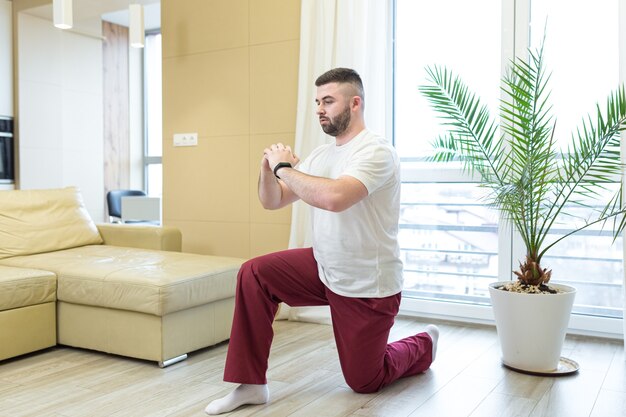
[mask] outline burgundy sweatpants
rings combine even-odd
[[[387,345],[389,333],[400,305],[401,293],[383,298],[354,298],[337,295],[328,289],[319,279],[317,265],[311,248],[287,250],[258,257],[244,263],[239,271],[236,293],[236,304],[224,375],[224,381],[251,384],[265,384],[269,353],[273,337],[272,323],[280,301],[292,306],[310,306],[329,305],[340,363],[347,384],[356,392],[365,393],[375,392],[399,378],[418,374],[428,369],[432,362],[432,342],[428,333],[421,333]]]

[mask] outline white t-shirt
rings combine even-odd
[[[352,176],[364,184],[368,191],[368,196],[348,209],[338,213],[312,207],[313,249],[321,280],[332,292],[349,297],[379,298],[396,294],[402,290],[402,263],[399,257],[399,248],[397,239],[400,201],[400,163],[394,148],[383,138],[364,130],[342,147],[334,144],[323,145],[315,149],[297,168],[301,172],[316,176],[335,179],[341,176]]]

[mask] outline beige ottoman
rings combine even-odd
[[[56,344],[56,319],[55,306],[57,281],[54,273],[40,270],[0,266],[0,360],[46,348]]]
[[[58,343],[62,344],[155,361],[164,366],[184,359],[189,352],[219,343],[229,338],[232,321],[237,273],[244,259],[102,245],[91,245],[70,249],[7,259],[1,262],[15,266],[27,265],[52,271],[58,276],[57,303]]]

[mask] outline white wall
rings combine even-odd
[[[12,52],[12,2],[4,0],[0,0],[0,115],[5,116],[13,116],[13,72],[12,65],[13,61]]]
[[[54,27],[51,21],[20,12],[18,18],[18,72],[19,95],[18,104],[19,126],[19,188],[26,189],[79,186],[87,208],[95,222],[104,221],[103,148],[102,39],[60,30]],[[98,22],[89,32],[101,34],[101,27]]]

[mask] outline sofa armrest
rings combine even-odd
[[[182,235],[179,229],[172,227],[146,226],[123,224],[97,224],[98,230],[104,242],[103,243],[107,245],[119,246],[180,252],[182,247]]]

